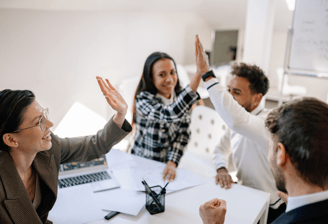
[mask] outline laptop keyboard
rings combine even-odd
[[[76,176],[74,177],[59,179],[59,184],[58,182],[59,188],[64,188],[83,184],[90,183],[103,180],[111,179],[111,178],[106,171],[102,171],[102,172],[93,173],[89,174]]]

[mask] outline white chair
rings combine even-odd
[[[215,177],[216,173],[215,167],[213,162],[213,158],[214,150],[221,138],[224,134],[227,127],[225,123],[214,109],[200,105],[194,108],[192,112],[190,128],[191,132],[190,140],[187,146],[185,153],[180,162],[179,168],[186,168],[191,170],[196,173],[207,176],[211,177]],[[232,177],[234,181],[237,181],[236,174],[236,169],[232,161],[232,157],[230,155],[228,167],[229,172]]]
[[[192,112],[191,118],[191,122],[190,126],[191,134],[189,143],[186,150],[192,151],[198,153],[210,155],[213,154],[215,148],[224,134],[226,128],[226,124],[224,122],[215,110],[208,107],[202,106],[196,106]]]
[[[297,85],[289,85],[288,82],[288,75],[285,75],[284,80],[284,82],[282,82],[284,74],[284,70],[282,68],[278,68],[277,70],[278,82],[278,90],[280,94],[281,90],[282,84],[283,86],[282,96],[289,96],[290,100],[291,100],[296,97],[306,96],[307,91],[306,87]]]

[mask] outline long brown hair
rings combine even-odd
[[[152,74],[153,65],[158,61],[164,59],[170,59],[173,63],[176,69],[176,64],[172,57],[171,57],[167,54],[163,52],[154,52],[147,58],[145,63],[144,66],[142,76],[140,80],[136,91],[134,97],[132,111],[133,115],[132,124],[133,126],[136,120],[135,103],[136,98],[139,93],[143,91],[147,91],[151,93],[152,94],[156,94],[158,90],[156,88],[153,81],[153,72]],[[177,95],[180,93],[182,89],[180,85],[179,79],[178,77],[177,82],[177,83],[174,89],[174,90]]]

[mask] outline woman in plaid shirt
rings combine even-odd
[[[153,52],[147,59],[144,66],[142,77],[138,85],[134,98],[133,115],[133,119],[132,123],[135,127],[135,133],[134,144],[130,153],[143,157],[167,163],[163,173],[163,180],[167,175],[168,181],[174,180],[176,175],[176,168],[183,154],[183,151],[189,140],[190,130],[189,132],[190,116],[189,111],[191,106],[200,98],[196,91],[200,81],[200,76],[194,76],[188,86],[183,89],[180,86],[175,62],[170,56],[165,53],[159,52]]]

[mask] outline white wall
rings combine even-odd
[[[0,9],[0,89],[10,88],[15,89],[31,89],[36,95],[39,102],[44,107],[49,107],[52,119],[56,126],[75,101],[79,101],[106,118],[114,112],[110,110],[98,87],[95,76],[99,75],[108,78],[114,85],[118,84],[120,79],[137,75],[141,75],[143,65],[147,56],[154,51],[163,51],[169,54],[180,64],[189,64],[194,62],[194,35],[199,33],[206,49],[211,48],[211,28],[197,13],[138,13],[120,12],[114,13],[92,12],[46,11],[32,10]]]
[[[269,77],[271,89],[272,88],[278,89],[278,79],[276,71],[277,68],[283,68],[285,56],[285,52],[287,40],[287,27],[285,31],[274,31],[272,39],[272,44],[269,69]],[[296,75],[288,75],[288,84],[293,85],[298,85],[303,86],[307,88],[307,96],[315,97],[327,103],[328,83],[328,79],[302,76]]]

